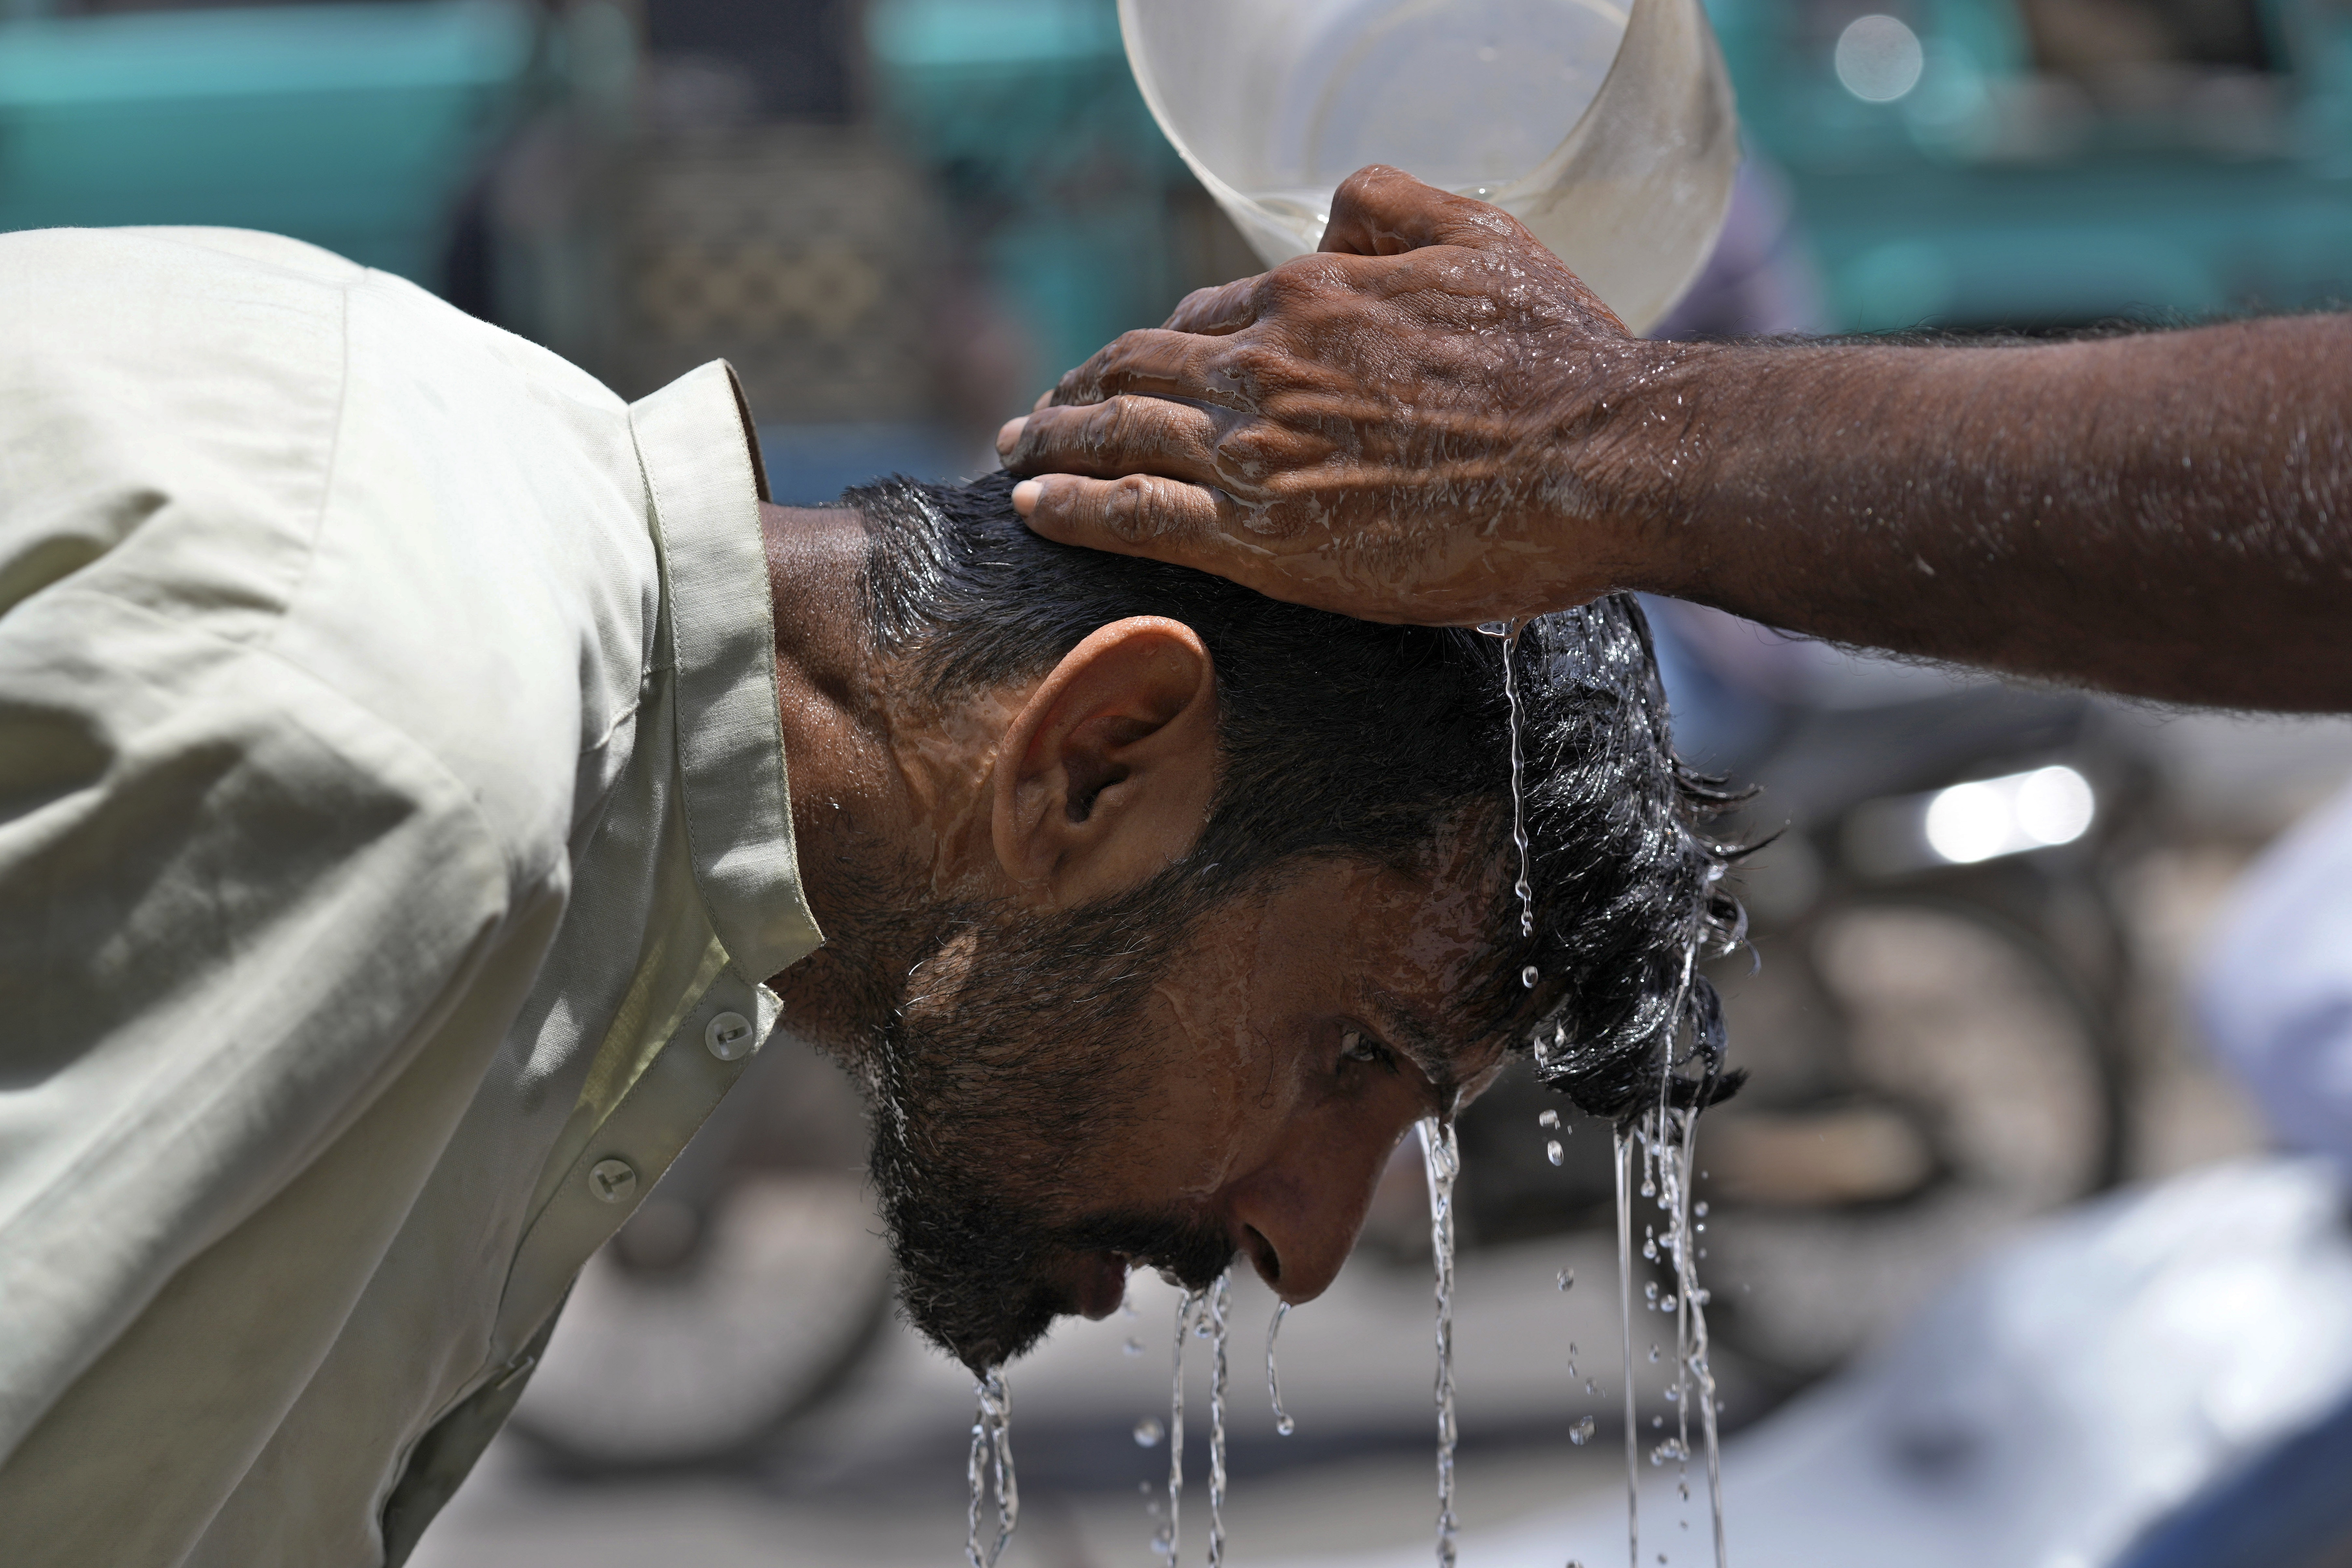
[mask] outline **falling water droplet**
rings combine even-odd
[[[1296,1421],[1284,1410],[1278,1382],[1276,1355],[1276,1342],[1289,1308],[1288,1301],[1278,1301],[1269,1326],[1266,1348],[1266,1369],[1269,1395],[1278,1434],[1286,1437],[1296,1432]]]
[[[1557,1129],[1560,1124],[1560,1120],[1557,1110],[1548,1109],[1538,1114],[1538,1121],[1539,1127],[1546,1129]]]
[[[1595,1433],[1597,1424],[1595,1418],[1588,1414],[1578,1420],[1570,1429],[1570,1437],[1572,1444],[1580,1447],[1590,1442]]]
[[[1703,1218],[1709,1213],[1709,1205],[1703,1200],[1694,1204],[1693,1212],[1696,1216]]]
[[[1435,1338],[1437,1366],[1433,1391],[1438,1429],[1437,1454],[1438,1506],[1435,1549],[1437,1568],[1454,1568],[1456,1559],[1454,1499],[1454,1455],[1456,1436],[1452,1352],[1452,1294],[1454,1284],[1454,1184],[1459,1170],[1459,1153],[1452,1123],[1432,1117],[1418,1122],[1429,1189],[1434,1273]]]
[[[1563,1147],[1559,1140],[1551,1140],[1547,1142],[1546,1152],[1549,1163],[1556,1168],[1563,1164]]]
[[[1124,1341],[1122,1351],[1126,1356],[1138,1356],[1143,1353],[1144,1348],[1139,1340],[1130,1337]]]
[[[1148,1448],[1158,1446],[1166,1434],[1166,1426],[1158,1417],[1146,1417],[1137,1423],[1133,1432],[1134,1439],[1138,1446]]]
[[[1652,1309],[1655,1308],[1659,1296],[1659,1286],[1654,1281],[1645,1283],[1644,1288],[1645,1300]]]
[[[1540,973],[1537,965],[1528,964],[1521,969],[1520,975],[1523,988],[1534,988],[1540,977]]]
[[[1559,1270],[1556,1277],[1557,1286],[1559,1290],[1564,1292],[1571,1289],[1575,1282],[1575,1273],[1573,1269],[1565,1268]],[[1573,1353],[1573,1345],[1570,1352]]]

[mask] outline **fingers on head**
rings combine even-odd
[[[1166,331],[1215,335],[1232,332],[1251,324],[1256,317],[1256,277],[1245,277],[1222,285],[1196,289],[1181,301],[1163,326]]]
[[[1059,474],[1043,477],[1027,522],[1037,531],[1058,542],[1203,565],[1202,549],[1218,535],[1219,500],[1212,488],[1149,475],[1131,475],[1110,480]]]
[[[1007,458],[1007,467],[1024,473],[1052,472],[1109,479],[1142,468],[1198,483],[1214,479],[1215,416],[1192,405],[1148,396],[1118,395],[1096,404],[1044,409],[1029,416]]]
[[[1483,250],[1517,243],[1538,244],[1517,219],[1488,204],[1431,186],[1396,168],[1372,163],[1348,177],[1338,188],[1319,249],[1367,255],[1391,255],[1432,246],[1450,245]]]
[[[1056,405],[1084,405],[1127,394],[1200,398],[1203,394],[1201,368],[1203,350],[1213,348],[1215,341],[1162,328],[1130,330],[1063,377],[1051,396]]]

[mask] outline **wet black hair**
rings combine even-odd
[[[1220,695],[1221,776],[1207,825],[1181,868],[1204,900],[1217,900],[1295,858],[1328,853],[1399,864],[1469,812],[1490,826],[1498,857],[1512,855],[1504,642],[1468,629],[1382,626],[1276,601],[1196,570],[1055,544],[1029,531],[1012,509],[1010,477],[997,472],[961,488],[894,479],[848,491],[871,542],[864,590],[870,633],[883,650],[903,654],[934,700],[1042,671],[1102,625],[1134,615],[1160,615],[1191,626],[1211,652]],[[1536,930],[1525,935],[1508,876],[1494,910],[1494,960],[1467,999],[1466,1038],[1509,1029],[1518,1047],[1535,1047],[1538,1074],[1586,1112],[1622,1121],[1655,1100],[1671,1078],[1678,1100],[1704,1099],[1720,1086],[1720,1015],[1693,955],[1738,940],[1739,910],[1718,884],[1731,853],[1706,827],[1729,797],[1675,759],[1646,624],[1634,599],[1622,594],[1527,624],[1509,654],[1519,696]],[[1696,1045],[1676,1078],[1673,1043],[1685,1027]],[[1529,964],[1543,977],[1530,993],[1520,975]]]

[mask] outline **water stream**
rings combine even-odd
[[[1220,1274],[1208,1294],[1207,1310],[1213,1348],[1209,1480],[1210,1525],[1206,1561],[1210,1568],[1222,1568],[1224,1551],[1223,1505],[1226,1489],[1225,1394],[1228,1372],[1230,1270]]]
[[[1204,1300],[1205,1292],[1187,1291],[1179,1300],[1176,1311],[1171,1374],[1171,1412],[1167,1436],[1170,1447],[1170,1461],[1165,1515],[1151,1542],[1166,1568],[1175,1568],[1181,1543],[1181,1509],[1184,1423],[1183,1359],[1185,1342]]]
[[[1622,1357],[1623,1372],[1623,1408],[1629,1568],[1639,1568],[1640,1520],[1638,1484],[1638,1415],[1633,1325],[1632,1169],[1634,1146],[1630,1130],[1622,1127],[1616,1130],[1613,1142]]]
[[[1644,1224],[1641,1258],[1667,1265],[1673,1283],[1663,1294],[1654,1280],[1643,1287],[1643,1309],[1672,1315],[1675,1343],[1672,1379],[1663,1396],[1674,1407],[1675,1432],[1660,1437],[1650,1451],[1651,1465],[1676,1464],[1680,1499],[1688,1501],[1693,1408],[1696,1407],[1712,1526],[1712,1543],[1716,1568],[1728,1568],[1721,1494],[1716,1384],[1711,1372],[1709,1334],[1705,1310],[1709,1296],[1698,1281],[1696,1237],[1703,1231],[1706,1206],[1692,1199],[1696,1109],[1673,1105],[1670,1086],[1662,1087],[1661,1100],[1616,1132],[1614,1144],[1620,1277],[1621,1348],[1624,1361],[1624,1405],[1629,1568],[1640,1568],[1639,1452],[1633,1292],[1635,1196],[1654,1201],[1665,1225],[1662,1238],[1655,1224]],[[1654,1363],[1664,1358],[1654,1343],[1647,1358]],[[1664,1417],[1653,1417],[1653,1429],[1664,1428]]]
[[[993,1568],[1017,1526],[1018,1492],[1010,1444],[1010,1394],[1001,1367],[995,1367],[976,1382],[978,1410],[973,1423],[968,1467],[969,1488],[967,1556],[969,1568]],[[996,1531],[992,1543],[982,1550],[982,1520],[984,1501],[992,1481]]]
[[[1429,1189],[1434,1277],[1436,1370],[1433,1394],[1437,1413],[1437,1451],[1438,1508],[1435,1536],[1435,1558],[1439,1568],[1454,1568],[1456,1557],[1454,1493],[1455,1422],[1452,1324],[1454,1226],[1453,1196],[1460,1159],[1452,1121],[1431,1117],[1418,1122]]]
[[[1673,1264],[1675,1289],[1661,1307],[1676,1314],[1676,1384],[1669,1396],[1676,1403],[1677,1437],[1671,1454],[1686,1471],[1690,1452],[1690,1412],[1695,1401],[1698,1407],[1711,1515],[1713,1545],[1717,1568],[1728,1568],[1720,1490],[1720,1470],[1716,1390],[1709,1360],[1710,1346],[1705,1308],[1710,1297],[1697,1279],[1696,1241],[1706,1206],[1693,1202],[1691,1180],[1698,1110],[1660,1105],[1649,1150],[1655,1163],[1659,1205],[1668,1217],[1666,1252]]]

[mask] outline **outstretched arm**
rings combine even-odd
[[[1816,636],[2165,700],[2293,710],[2352,710],[2352,317],[2306,317],[2060,343],[1976,348],[1849,342],[1693,345],[1637,341],[1541,246],[1500,211],[1375,167],[1341,187],[1323,253],[1187,300],[1165,329],[1128,333],[1071,374],[1002,442],[1009,466],[1040,478],[1014,497],[1047,537],[1202,566],[1273,595],[1373,619],[1455,624],[1539,614],[1622,587],[1672,594]]]

